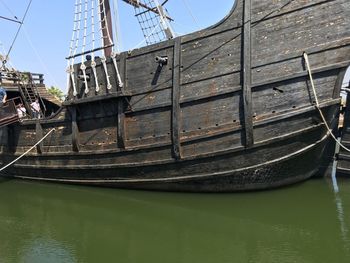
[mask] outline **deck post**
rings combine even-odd
[[[43,78],[44,75],[43,74],[39,74],[39,82],[42,86],[44,83],[44,76]]]
[[[243,81],[242,80],[243,86],[243,97],[244,119],[245,141],[245,146],[250,147],[254,144],[253,131],[252,108],[252,100],[251,85],[252,87],[251,78],[251,0],[244,0],[244,15],[243,19],[244,23],[243,30],[243,71],[242,75]]]
[[[124,111],[125,105],[125,98],[120,96],[117,100],[117,143],[118,147],[124,149],[125,147],[125,115]],[[117,83],[117,92],[121,92],[123,88],[125,90],[127,86],[126,77],[126,54],[125,52],[120,54],[120,75],[122,79],[123,87],[120,87]]]
[[[181,159],[181,154],[180,133],[180,121],[181,115],[180,117],[181,112],[180,107],[180,83],[181,85],[180,78],[181,72],[180,68],[181,64],[181,39],[182,38],[178,37],[174,39],[174,49],[173,72],[173,77],[172,100],[172,120],[171,131],[173,151],[173,155],[176,160]]]

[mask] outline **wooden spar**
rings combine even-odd
[[[113,35],[112,26],[112,22],[110,6],[109,0],[103,0],[103,4],[100,5],[101,19],[101,26],[103,34],[104,47],[104,53],[105,57],[107,57],[111,56],[112,49]],[[106,10],[103,10],[103,6],[104,8]]]
[[[0,15],[0,19],[2,19],[6,20],[20,24],[22,24],[22,22],[18,20],[5,17],[1,16]]]
[[[153,8],[146,5],[136,0],[122,0],[125,2],[128,4],[129,4],[135,7],[139,7],[140,6],[148,10],[149,11],[153,12],[159,15],[161,15],[158,10],[157,8]],[[166,15],[164,16],[171,21],[175,21],[172,18]],[[163,4],[166,2],[167,2],[166,0]]]

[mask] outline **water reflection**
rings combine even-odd
[[[0,189],[0,262],[239,262],[348,262],[350,242],[348,236],[349,218],[345,217],[350,199],[350,181],[339,181],[340,192],[334,195],[331,184],[323,180],[313,180],[305,183],[278,190],[243,194],[186,194],[131,191],[33,183],[20,181],[1,181]]]
[[[54,240],[49,239],[45,239],[37,238],[39,239],[29,240],[27,243],[20,252],[20,258],[21,258],[20,262],[42,262],[61,263],[63,262],[68,263],[77,262],[77,260],[73,257],[73,253],[66,247],[60,243]]]

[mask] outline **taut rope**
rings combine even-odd
[[[27,154],[39,144],[50,134],[56,129],[54,128],[52,129],[41,139],[34,145],[24,153],[14,160],[8,164],[1,168],[0,167],[0,172],[4,170],[8,167],[10,166],[19,160]]]
[[[320,107],[316,91],[312,74],[312,72],[309,61],[308,55],[305,51],[303,55],[306,64],[310,80],[311,85],[315,99],[316,104],[315,106],[319,112],[322,119],[328,131],[328,132],[335,141],[340,147],[348,152],[350,152],[350,149],[343,145],[336,137],[333,133],[328,124]]]

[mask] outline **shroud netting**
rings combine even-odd
[[[169,30],[169,25],[167,20],[165,11],[162,6],[157,0],[141,0],[137,2],[143,5],[139,5],[135,4],[134,7],[135,11],[135,15],[139,23],[147,45],[153,44],[172,38],[168,36],[166,31]],[[154,12],[142,6],[146,6],[150,8],[156,12]],[[158,14],[162,12],[164,14]]]

